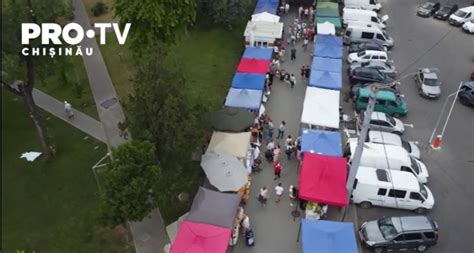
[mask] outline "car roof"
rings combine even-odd
[[[383,143],[392,145],[401,146],[402,144],[401,137],[398,135],[391,133],[379,131],[376,131],[370,130],[368,134],[370,142],[377,143]]]
[[[464,82],[464,84],[463,85],[468,87],[472,89],[474,89],[474,82],[472,81],[468,81],[470,82]]]
[[[385,113],[379,112],[372,112],[371,117],[371,119],[386,120],[387,118]]]
[[[415,175],[410,172],[401,171],[393,170],[387,170],[379,169],[371,167],[363,166],[359,166],[356,177],[360,183],[372,184],[377,184],[378,186],[390,188],[394,187],[403,190],[418,192],[420,188],[419,183]],[[381,171],[387,171],[388,181],[380,181],[376,173]]]
[[[424,77],[430,79],[438,79],[438,77],[436,73],[434,72],[424,72]]]
[[[408,231],[429,230],[433,230],[434,226],[432,220],[426,216],[402,216],[400,217],[392,217],[392,222],[395,227],[397,231],[404,231],[404,232]]]
[[[376,98],[379,99],[392,100],[396,100],[396,96],[394,92],[386,90],[379,90],[377,93]],[[365,88],[358,89],[358,92],[359,96],[369,97],[370,91],[369,92],[370,87],[363,87]]]

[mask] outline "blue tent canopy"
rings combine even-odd
[[[265,12],[267,12],[275,15],[279,6],[279,1],[277,0],[258,0],[254,12],[254,14]]]
[[[264,90],[265,79],[265,75],[258,74],[240,73],[236,73],[234,76],[232,83],[232,88],[239,89]]]
[[[244,108],[252,110],[256,110],[260,109],[261,102],[263,93],[263,91],[259,90],[239,89],[231,88],[228,93],[227,98],[226,96],[225,106],[230,107],[240,108]]]
[[[340,59],[342,59],[343,53],[343,48],[339,47],[335,47],[327,44],[315,43],[315,47],[313,55],[315,56],[322,57]]]
[[[302,222],[301,232],[302,242],[302,253],[326,253],[330,252],[335,253],[356,253],[358,252],[354,230],[354,226],[352,223],[344,222],[339,222],[322,220],[318,221],[303,219]]]
[[[306,129],[302,129],[301,138],[301,152],[306,153],[313,153],[330,156],[341,157],[343,156],[342,149],[342,140],[340,132],[327,131],[321,130]]]
[[[341,73],[342,69],[342,59],[336,59],[320,57],[313,57],[312,66],[311,65],[311,70],[317,70]]]
[[[317,35],[315,38],[315,46],[317,46],[319,44],[324,44],[329,45],[333,47],[341,47],[343,46],[343,42],[342,37],[338,37],[333,35]]]
[[[271,48],[251,47],[249,47],[245,49],[245,50],[242,58],[246,58],[264,60],[271,60],[272,56],[272,52],[273,52]]]
[[[309,86],[336,90],[341,90],[342,86],[342,78],[341,73],[331,72],[327,71],[311,70],[310,75]]]

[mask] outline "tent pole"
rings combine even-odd
[[[297,235],[297,240],[295,241],[299,242],[299,240],[301,232],[301,220],[300,222]]]

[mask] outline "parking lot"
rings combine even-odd
[[[474,35],[463,32],[461,28],[449,25],[446,21],[442,21],[432,18],[424,18],[416,16],[417,6],[425,1],[402,0],[394,1],[380,1],[382,5],[381,15],[388,14],[390,18],[387,22],[387,32],[394,39],[395,43],[389,55],[398,69],[398,78],[408,74],[410,76],[401,80],[401,89],[408,104],[409,111],[407,116],[400,118],[407,124],[413,124],[414,128],[408,128],[404,135],[407,140],[418,141],[422,152],[421,159],[428,168],[430,175],[428,186],[432,191],[435,199],[435,206],[428,214],[436,220],[440,228],[438,245],[428,251],[432,252],[474,252],[474,243],[471,238],[474,233],[474,220],[472,216],[474,204],[473,192],[474,172],[474,109],[456,102],[450,120],[443,138],[441,150],[435,151],[429,145],[429,140],[445,101],[448,95],[456,91],[461,81],[467,81],[474,68]],[[431,67],[440,69],[441,87],[441,95],[438,99],[430,100],[419,96],[414,79],[414,72],[421,67]],[[378,207],[367,209],[357,208],[359,225],[365,221],[379,218],[383,216],[406,215],[414,214],[412,212]],[[463,0],[455,1],[461,8],[472,4],[471,1]],[[346,111],[350,106],[351,101],[346,99],[344,107]],[[344,83],[350,83],[345,78]]]

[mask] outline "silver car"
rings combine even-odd
[[[418,87],[418,93],[422,96],[429,98],[438,98],[440,95],[441,91],[440,87],[441,83],[437,73],[440,72],[436,69],[424,68],[420,68],[415,75],[415,81]]]
[[[402,135],[405,130],[405,128],[404,123],[400,120],[384,113],[382,112],[372,112],[371,121],[370,119],[369,128],[371,130],[380,131],[392,133],[399,135]],[[361,118],[360,122],[363,122],[363,118]],[[361,114],[361,116],[365,116],[365,114]]]
[[[358,68],[359,67],[371,68],[376,69],[394,79],[397,74],[397,71],[395,65],[391,62],[369,61],[371,62],[363,63],[358,63],[358,62],[351,64],[349,69],[349,73],[352,73],[354,69]]]

